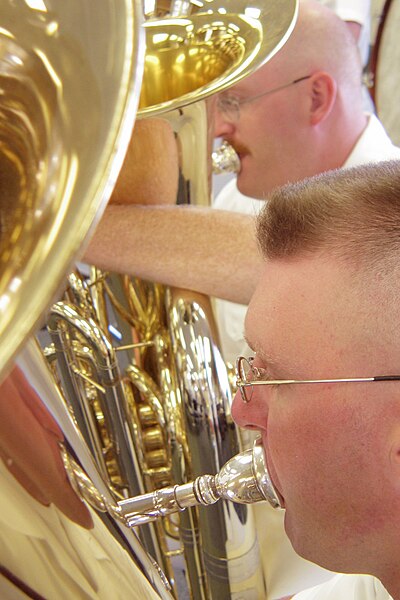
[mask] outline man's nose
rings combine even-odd
[[[253,399],[248,403],[244,402],[240,391],[238,390],[235,395],[232,403],[231,412],[233,420],[239,427],[247,429],[257,430],[262,429],[264,424],[261,416],[265,418],[264,411],[258,411],[256,407],[257,401],[252,405]]]

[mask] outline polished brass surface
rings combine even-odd
[[[240,451],[240,441],[230,415],[231,394],[227,372],[218,348],[218,339],[209,299],[127,277],[92,269],[87,277],[76,274],[70,277],[66,298],[52,309],[49,324],[53,340],[60,386],[116,503],[165,486],[183,485],[206,472],[218,472],[228,458]],[[177,203],[206,204],[210,201],[209,179],[211,174],[209,116],[205,99],[235,83],[273,56],[291,33],[297,14],[297,0],[271,0],[261,6],[250,6],[244,1],[197,0],[193,2],[156,2],[150,10],[145,6],[144,31],[147,45],[138,117],[161,116],[170,122],[175,135],[180,157],[180,186]],[[206,509],[194,506],[180,514],[170,514],[137,530],[149,551],[163,567],[178,598],[175,580],[177,560],[187,573],[191,598],[205,600],[223,597],[263,598],[265,594],[251,512],[246,505],[233,509],[231,505],[221,503]],[[86,494],[89,488],[84,477],[80,491]]]
[[[60,598],[61,594],[89,598],[171,598],[159,571],[134,535],[122,523],[103,512],[108,502],[113,502],[112,487],[94,460],[36,344],[27,338],[61,287],[66,273],[79,252],[84,239],[105,206],[117,177],[131,133],[138,103],[143,69],[144,45],[141,5],[134,0],[2,0],[0,15],[0,353],[3,419],[6,414],[7,436],[0,439],[2,458],[9,437],[23,436],[20,448],[10,447],[17,453],[1,463],[2,503],[2,564],[9,573],[43,597]],[[72,448],[76,461],[88,476],[75,495],[52,447],[56,439]],[[59,489],[45,473],[53,464],[61,471]],[[89,491],[97,497],[96,511],[80,501]],[[50,445],[43,464],[37,460],[44,441]],[[34,427],[24,427],[21,414],[27,414]],[[52,487],[57,501],[47,500],[46,490]],[[9,374],[10,362],[18,350],[17,365]],[[23,485],[24,478],[17,475],[25,468],[30,485]],[[69,510],[67,497],[78,510]],[[3,581],[0,577],[0,596]]]
[[[116,178],[130,134],[137,105],[142,72],[144,46],[138,44],[142,34],[131,0],[72,1],[67,3],[57,0],[37,2],[2,0],[0,20],[0,189],[1,221],[0,300],[0,371],[4,372],[11,358],[38,322],[46,306],[53,300],[62,280],[89,229],[100,215]]]
[[[272,57],[282,46],[291,33],[297,16],[298,0],[272,0],[250,3],[246,0],[197,0],[183,2],[155,3],[154,10],[147,13],[145,24],[147,52],[146,50],[144,82],[141,94],[139,116],[149,116],[197,102],[236,83]]]

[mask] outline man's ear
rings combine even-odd
[[[336,81],[327,73],[323,72],[318,72],[310,77],[309,87],[311,96],[310,115],[310,121],[312,125],[317,125],[330,115],[336,97],[337,89]]]

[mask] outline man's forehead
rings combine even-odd
[[[254,73],[246,77],[241,81],[230,88],[231,92],[245,92],[248,90],[259,92],[257,91],[262,91],[262,85],[263,87],[267,86],[272,77],[274,70],[274,66],[271,61],[257,69]]]
[[[275,275],[274,270],[269,266],[265,268],[249,304],[245,319],[244,329],[247,342],[254,352],[260,354],[266,352],[263,341],[266,336],[276,323],[276,316],[273,309],[274,304],[273,299],[275,293],[274,284]]]
[[[297,360],[297,352],[293,355],[289,356],[287,352],[287,343],[285,331],[285,323],[265,312],[261,314],[252,311],[250,306],[246,317],[245,332],[245,338],[249,347],[257,357],[269,371],[270,375],[281,376],[292,374],[288,378],[293,377],[298,367]]]
[[[245,322],[245,333],[250,345],[256,350],[255,345],[263,346],[262,337],[289,337],[294,334],[298,336],[307,325],[319,318],[321,331],[328,329],[334,324],[340,323],[342,310],[348,310],[348,304],[342,301],[344,295],[344,281],[339,270],[317,257],[291,260],[282,259],[266,261],[265,267],[249,305]]]

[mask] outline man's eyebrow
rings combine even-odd
[[[253,352],[255,352],[254,348],[253,347],[252,343],[245,333],[243,333],[243,336],[246,343]]]
[[[244,334],[244,338],[247,344],[256,355],[265,363],[271,366],[273,366],[277,363],[276,359],[275,359],[266,352],[256,343],[252,343],[249,338],[245,335]]]
[[[285,356],[277,356],[276,354],[272,355],[270,354],[257,343],[251,342],[248,337],[244,334],[244,338],[247,344],[258,358],[270,369],[272,369],[283,376],[283,375],[290,374],[293,379],[294,377],[294,372],[297,366],[296,364],[288,364]]]

